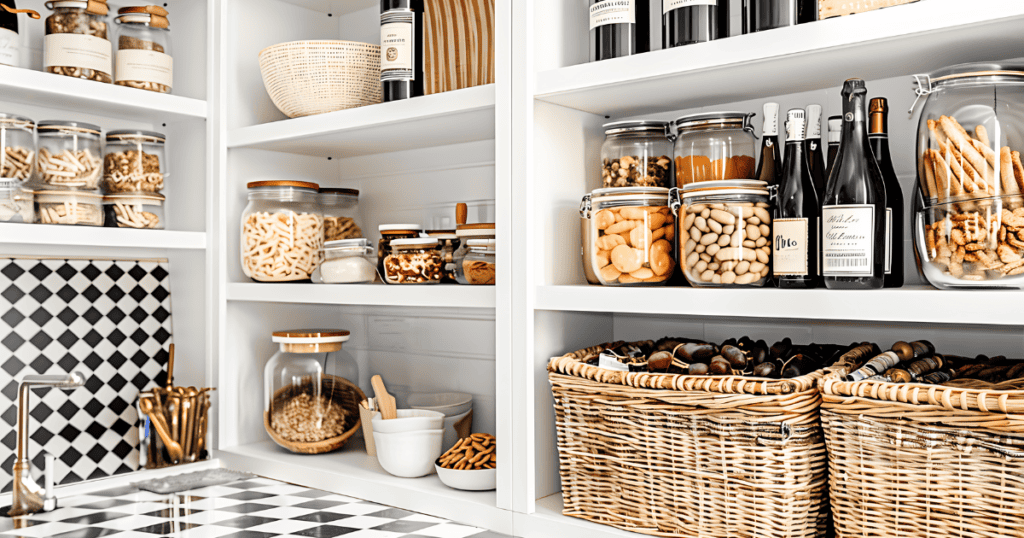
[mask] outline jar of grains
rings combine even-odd
[[[108,27],[106,21],[108,10],[105,0],[50,0],[45,3],[46,7],[54,12],[46,19],[44,45],[44,67],[47,72],[106,83],[112,83],[112,45],[108,38]]]
[[[30,179],[35,161],[36,146],[35,135],[35,124],[31,119],[7,113],[0,113],[0,157],[0,179],[13,179],[25,182]]]
[[[358,208],[359,191],[354,189],[334,188],[320,188],[318,199],[323,213],[325,226],[325,241],[333,241],[362,238],[363,234],[361,229],[357,223],[356,216]]]
[[[623,187],[671,187],[673,182],[673,146],[669,136],[669,123],[661,121],[621,121],[604,125],[605,133],[605,140],[602,146],[602,188]]]
[[[115,20],[118,26],[117,50],[115,68],[115,84],[162,93],[169,93],[173,84],[173,59],[170,53],[170,35],[167,9],[158,6],[121,7]]]
[[[318,184],[298,181],[257,181],[248,184],[248,203],[241,216],[241,262],[244,274],[256,282],[285,282],[308,281],[319,264],[324,237],[324,222],[317,203]]]
[[[56,189],[90,191],[98,190],[102,170],[101,133],[99,126],[82,122],[48,120],[39,122],[37,127],[39,148],[34,181],[45,189]]]
[[[140,130],[120,130],[108,132],[106,136],[103,179],[102,184],[104,191],[110,194],[133,192],[157,193],[163,189],[166,176],[165,166],[166,136],[160,133]]]

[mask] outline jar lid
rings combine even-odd
[[[443,238],[454,238],[456,235],[456,229],[450,229],[448,230],[427,230],[423,232],[432,237]],[[452,237],[445,237],[450,236]]]
[[[65,191],[43,190],[43,191],[34,191],[35,196],[51,197],[55,198],[75,200],[79,198],[85,199],[94,203],[98,203],[102,201],[103,197],[101,194],[79,191]]]
[[[353,250],[361,250],[367,248],[369,245],[368,239],[364,238],[356,238],[350,239],[329,241],[324,243],[323,248],[324,251]]]
[[[398,239],[391,241],[390,246],[408,247],[436,247],[438,244],[438,239],[429,237],[423,238],[418,238]]]
[[[725,111],[723,112],[703,112],[680,117],[674,122],[678,133],[689,131],[712,129],[744,129],[751,128],[750,121],[757,114],[737,111]]]
[[[145,24],[155,28],[164,29],[169,29],[169,22],[167,18],[169,12],[161,6],[150,5],[152,6],[137,6],[123,7],[118,10],[119,16],[114,19],[118,24]]]
[[[164,143],[166,140],[166,136],[161,133],[151,131],[139,130],[116,130],[114,131],[109,131],[106,136],[106,141],[133,140],[140,138],[152,140],[143,140],[146,141]]]
[[[960,64],[943,68],[933,72],[927,76],[933,86],[940,86],[946,83],[961,81],[965,79],[977,78],[982,79],[987,83],[1012,82],[1019,82],[1024,81],[1024,62],[1018,59],[1006,62],[980,62]]]
[[[458,226],[456,232],[457,237],[492,237],[496,235],[494,223],[480,223],[476,224],[467,224]]]
[[[664,201],[667,203],[669,195],[669,189],[661,187],[617,187],[615,188],[604,188],[595,190],[585,198],[589,197],[593,203],[599,199],[604,202],[619,200],[651,200]]]
[[[34,122],[29,118],[13,114],[0,112],[0,128],[4,128],[19,127],[23,128],[25,127],[30,128],[34,126]]]
[[[471,239],[467,241],[467,248],[477,248],[496,249],[496,239]]]
[[[642,133],[661,134],[667,136],[669,132],[669,122],[663,121],[645,120],[643,121],[620,121],[608,123],[603,125],[606,135],[612,135],[632,133]]]
[[[691,198],[725,194],[734,195],[743,195],[768,196],[767,182],[755,180],[725,180],[721,181],[712,181],[688,184],[682,188],[683,193],[682,196],[684,200]]]
[[[421,230],[421,226],[417,224],[388,224],[386,225],[379,225],[378,230],[380,232],[412,232],[419,233]]]
[[[92,134],[97,136],[101,134],[101,128],[93,124],[82,122],[58,120],[43,120],[38,123],[37,129],[41,134],[44,132],[77,132],[85,134]]]
[[[165,196],[155,193],[119,193],[117,194],[110,194],[103,196],[103,202],[106,204],[137,201],[145,204],[162,205],[165,201]]]
[[[279,343],[305,344],[338,343],[348,341],[350,337],[350,331],[333,329],[298,329],[294,330],[279,331],[272,333],[272,342]]]
[[[316,183],[288,180],[271,180],[269,181],[261,181],[251,182],[247,184],[247,189],[272,188],[288,187],[306,189],[316,191],[320,188]]]
[[[331,194],[336,195],[356,197],[358,198],[359,194],[359,190],[355,189],[341,188],[329,188],[321,187],[319,190],[319,194]]]

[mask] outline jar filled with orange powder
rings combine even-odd
[[[755,114],[743,112],[706,112],[678,118],[675,123],[677,134],[674,148],[676,184],[680,188],[690,183],[721,180],[754,179],[756,168],[755,152],[757,140],[751,122]]]

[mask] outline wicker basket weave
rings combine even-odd
[[[824,402],[822,414],[830,458],[830,494],[838,537],[899,536],[955,537],[962,538],[1024,537],[1024,391],[967,389],[942,386],[861,381],[852,384],[830,375],[822,384]]]
[[[344,378],[328,375],[323,375],[321,394],[330,395],[331,401],[343,407],[346,411],[346,419],[345,430],[343,434],[316,442],[298,442],[285,439],[270,424],[270,411],[264,411],[264,425],[267,432],[278,445],[292,452],[303,454],[320,454],[334,451],[343,447],[360,428],[361,423],[359,405],[366,397],[359,387]],[[305,391],[303,386],[287,385],[274,393],[274,402],[284,402]]]
[[[259,63],[265,86],[273,102],[283,113],[292,118],[325,113],[379,103],[383,99],[380,78],[380,46],[365,43],[342,41],[296,41],[270,46],[259,53]]]
[[[820,395],[815,385],[826,371],[788,380],[752,380],[748,378],[668,375],[613,372],[583,363],[622,341],[583,350],[550,360],[548,370],[554,396],[564,514],[648,535],[729,538],[749,536],[789,538],[822,536],[829,526],[825,444],[819,420]]]

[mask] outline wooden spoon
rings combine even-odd
[[[382,419],[388,420],[397,418],[397,408],[395,398],[387,392],[385,385],[380,375],[376,375],[371,378],[371,383],[374,390],[378,407],[381,413]]]

